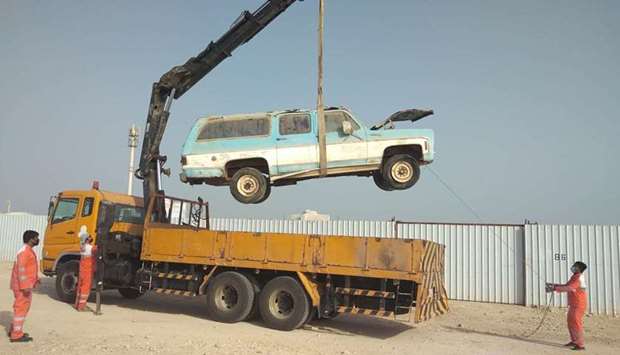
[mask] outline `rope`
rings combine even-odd
[[[425,166],[449,192],[462,204],[465,206],[478,221],[480,223],[484,223],[480,216],[473,207],[469,204],[450,186],[442,179],[436,171],[429,166]],[[538,277],[539,281],[546,282],[534,268],[530,265],[524,257],[522,260],[523,264],[527,267]],[[510,251],[515,252],[514,248],[513,248],[493,231],[492,232]]]
[[[538,325],[533,331],[528,334],[523,334],[522,337],[528,338],[532,336],[538,332],[541,328],[545,321],[547,316],[550,312],[551,305],[553,302],[554,296],[554,292],[551,292],[548,298],[547,304],[543,311],[544,312]]]
[[[444,187],[460,202],[475,216],[480,223],[483,223],[482,219],[473,207],[469,204],[451,187],[441,178],[437,172],[433,170],[430,166],[426,166],[431,172]],[[522,337],[528,338],[532,336],[538,332],[542,327],[545,321],[547,316],[550,312],[551,306],[553,304],[554,294],[552,291],[548,297],[547,303],[543,311],[544,313],[541,318],[538,325],[534,330],[527,334],[523,334]],[[525,266],[529,267],[532,272],[538,277],[539,281],[544,281],[541,277],[539,273],[529,264],[525,258],[522,260]],[[504,244],[514,253],[514,249],[507,243],[502,240],[502,238],[498,239]],[[497,238],[497,234],[493,233]]]

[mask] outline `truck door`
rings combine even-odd
[[[327,164],[328,168],[362,165],[367,164],[368,159],[366,131],[346,112],[341,110],[325,111]],[[345,134],[342,128],[344,120],[350,122],[352,130],[352,134]]]
[[[318,142],[316,134],[316,125],[312,124],[317,120],[311,119],[310,113],[306,112],[295,112],[281,114],[277,117],[273,127],[278,127],[276,134],[277,158],[277,171],[279,175],[307,170],[318,169]]]

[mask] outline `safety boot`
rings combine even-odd
[[[28,342],[33,341],[33,338],[28,335],[24,334],[23,336],[17,339],[10,339],[11,344],[12,343],[19,342]]]

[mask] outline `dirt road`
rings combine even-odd
[[[150,294],[133,301],[123,299],[114,291],[104,292],[103,316],[76,312],[70,306],[55,300],[54,279],[44,277],[41,287],[35,291],[31,312],[27,318],[25,328],[35,339],[31,344],[11,344],[5,336],[0,341],[0,354],[134,354],[139,353],[178,354],[414,354],[565,354],[568,350],[560,346],[567,341],[564,310],[557,310],[550,314],[542,330],[531,338],[522,338],[521,335],[534,329],[539,322],[540,314],[538,310],[519,306],[458,302],[451,302],[451,313],[422,324],[404,323],[358,316],[344,316],[328,321],[312,322],[308,328],[289,332],[274,331],[263,327],[259,321],[249,323],[223,324],[206,319],[202,300]],[[614,354],[620,349],[620,318],[593,316],[585,319],[588,354]],[[0,293],[0,324],[8,329],[12,313],[12,293],[9,288],[10,263],[0,263],[0,285],[7,285]]]

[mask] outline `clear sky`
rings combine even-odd
[[[362,121],[371,124],[402,108],[433,108],[437,114],[414,125],[436,130],[436,160],[431,167],[487,222],[518,223],[526,218],[545,223],[620,223],[620,115],[620,1],[472,1],[384,1],[326,0],[325,103],[348,106]],[[0,204],[11,199],[14,210],[45,214],[49,196],[65,189],[87,189],[96,178],[105,190],[126,191],[128,158],[127,129],[134,122],[143,130],[152,83],[173,66],[184,62],[224,32],[243,9],[256,10],[262,0],[196,1],[107,1],[103,2],[2,0],[0,4]],[[168,194],[189,198],[200,196],[210,201],[214,216],[280,218],[310,208],[337,218],[382,220],[394,217],[413,221],[474,222],[478,219],[445,188],[429,170],[423,168],[421,180],[410,191],[382,192],[369,178],[345,177],[306,181],[294,186],[275,188],[266,203],[245,206],[235,201],[226,187],[184,185],[178,179],[181,146],[194,120],[203,115],[314,107],[316,101],[317,1],[307,0],[294,5],[174,104],[162,147],[174,175],[163,180]],[[141,182],[135,181],[135,191],[141,193]]]

